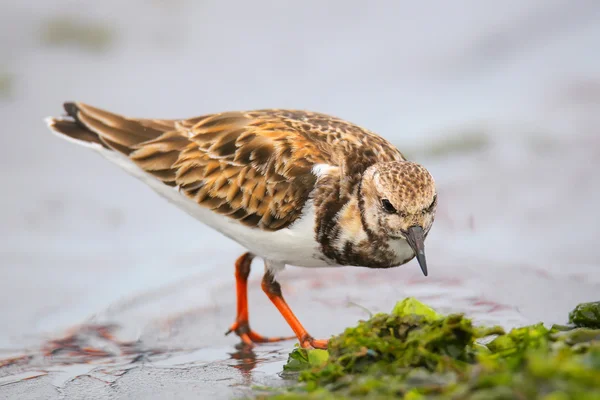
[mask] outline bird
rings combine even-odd
[[[328,339],[316,339],[308,333],[285,300],[276,276],[287,265],[312,268],[337,266],[341,267],[392,268],[416,259],[424,275],[428,274],[424,243],[434,221],[437,204],[436,184],[429,171],[419,163],[407,160],[397,147],[376,133],[346,120],[323,113],[293,109],[263,109],[214,113],[183,119],[148,119],[128,117],[80,102],[65,102],[63,116],[46,118],[47,126],[60,137],[96,151],[151,187],[154,191],[201,222],[243,246],[247,251],[235,261],[237,309],[236,317],[226,334],[233,332],[240,338],[242,345],[297,339],[302,348],[327,349]],[[294,332],[294,337],[264,337],[249,327],[247,285],[251,264],[255,257],[263,258],[265,270],[260,286]]]

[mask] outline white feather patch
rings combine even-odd
[[[323,164],[315,164],[312,169],[312,173],[318,178],[320,178],[327,175],[338,168],[338,167],[327,164],[321,163]]]

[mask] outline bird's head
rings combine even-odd
[[[424,250],[424,239],[433,224],[437,202],[437,196],[434,179],[424,167],[416,163],[407,161],[392,161],[394,162],[377,163],[368,168],[362,176],[360,199],[363,203],[363,217],[368,229],[379,235],[385,235],[391,240],[406,240],[413,250],[423,272],[427,276],[427,268]]]

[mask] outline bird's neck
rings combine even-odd
[[[340,184],[340,180],[333,177],[320,181],[315,191],[315,233],[322,252],[332,264],[352,266],[361,266],[373,268],[387,268],[399,265],[410,260],[412,256],[407,259],[407,254],[402,243],[392,243],[385,234],[369,229],[364,218],[364,204],[361,205],[360,184],[356,185],[352,193],[347,193]]]

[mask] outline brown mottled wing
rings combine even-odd
[[[325,161],[323,155],[307,140],[275,120],[268,120],[249,113],[231,112],[180,121],[174,130],[165,133],[154,140],[141,143],[130,158],[148,172],[160,171],[158,177],[167,183],[177,185],[180,191],[201,205],[237,220],[244,224],[270,230],[277,230],[288,226],[299,216],[316,180],[311,170],[314,164]],[[167,165],[172,167],[168,170],[163,169]]]
[[[166,184],[174,187],[200,205],[237,220],[246,225],[269,230],[277,230],[288,226],[300,216],[302,208],[314,186],[316,178],[311,170],[315,164],[324,163],[340,167],[349,186],[362,171],[375,162],[402,158],[401,154],[385,140],[374,134],[345,121],[322,114],[287,110],[263,110],[247,112],[232,112],[209,115],[179,121],[167,120],[132,119],[117,115],[80,103],[66,103],[65,108],[74,121],[54,119],[51,125],[52,129],[79,140],[98,143],[129,156],[134,163]]]
[[[65,108],[72,119],[52,119],[49,126],[54,130],[81,141],[97,143],[128,156],[135,164],[167,185],[175,187],[184,195],[220,214],[226,215],[246,225],[269,230],[276,230],[288,226],[300,216],[303,207],[314,185],[316,178],[311,172],[312,165],[325,161],[324,155],[304,137],[290,130],[277,118],[270,119],[248,113],[236,112],[217,114],[177,121],[132,119],[114,114],[80,103],[66,103]]]

